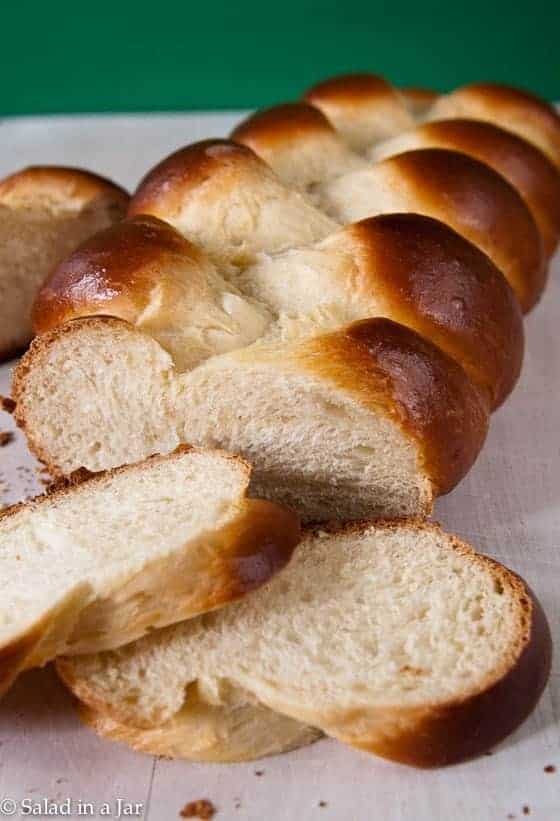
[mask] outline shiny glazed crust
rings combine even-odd
[[[296,139],[310,135],[336,135],[336,130],[325,115],[317,107],[305,102],[290,102],[257,111],[241,122],[231,133],[231,139],[252,149],[256,154],[261,155],[261,149],[269,144],[272,148],[276,143],[283,144],[287,140]]]
[[[554,253],[560,238],[560,173],[546,156],[530,142],[492,123],[474,120],[456,118],[425,123],[402,137],[407,149],[436,147],[460,151],[488,165],[504,177],[522,196],[532,213],[542,236],[545,253],[548,258]]]
[[[414,214],[389,214],[356,222],[332,237],[332,243],[342,251],[346,248],[358,261],[357,272],[348,268],[349,286],[366,301],[368,294],[382,294],[384,309],[391,318],[415,330],[459,362],[470,377],[486,394],[491,407],[496,408],[511,391],[519,376],[523,357],[524,335],[522,318],[516,298],[502,275],[484,254],[439,221]]]
[[[32,335],[30,312],[34,297],[50,269],[85,238],[100,228],[119,220],[124,215],[129,199],[125,191],[110,181],[89,172],[78,169],[53,166],[37,166],[24,169],[0,181],[0,361],[8,359],[25,349]]]
[[[557,236],[550,236],[550,226],[560,219],[560,176],[538,151],[521,139],[485,124],[472,122],[476,130],[463,153],[457,153],[452,146],[423,145],[421,140],[373,167],[370,182],[373,196],[357,209],[351,204],[354,191],[351,175],[340,191],[334,186],[335,203],[343,202],[341,211],[333,210],[353,219],[372,216],[383,204],[386,189],[400,191],[401,201],[389,205],[394,210],[410,210],[440,219],[489,255],[513,287],[524,310],[529,310],[538,300],[546,283],[546,266],[534,207],[530,209],[517,187],[502,176],[501,172],[476,159],[469,147],[483,141],[485,128],[491,130],[499,157],[505,152],[499,137],[513,155],[508,162],[525,192],[524,179],[529,176],[529,197],[534,204],[533,188],[538,202],[542,196],[545,201],[536,212],[544,214],[545,232],[548,243],[555,247]],[[335,131],[320,112],[309,105],[293,103],[278,106],[252,114],[233,131],[232,138],[251,148],[277,171],[286,182],[297,184],[299,176],[309,183],[327,182],[354,170],[364,171],[367,166],[359,157],[349,150],[344,155]],[[406,133],[404,139],[420,133],[418,129]],[[329,210],[329,189],[327,185],[325,208]],[[310,172],[310,150],[315,168]],[[482,134],[478,142],[476,131],[477,125]]]
[[[86,653],[117,647],[135,640],[151,629],[180,621],[220,607],[239,598],[263,584],[288,562],[300,538],[300,525],[295,514],[270,502],[243,498],[235,515],[226,525],[185,544],[184,549],[170,556],[156,558],[133,575],[119,580],[118,584],[104,594],[95,596],[89,584],[80,584],[72,589],[64,601],[55,605],[24,633],[0,648],[0,694],[5,692],[20,672],[34,666],[41,666],[61,654]],[[183,453],[197,450],[182,445],[173,454],[153,457],[135,465],[129,465],[95,474],[80,471],[68,481],[58,484],[52,492],[7,509],[0,514],[0,525],[7,517],[17,517],[20,511],[48,506],[67,495],[79,496],[85,485],[105,484],[118,474],[148,470],[153,463],[180,458]],[[222,454],[243,466],[248,486],[250,467],[238,457]]]
[[[185,146],[169,156],[150,170],[140,183],[129,204],[128,217],[146,213],[167,220],[179,211],[186,197],[194,190],[204,185],[206,181],[219,175],[221,194],[226,194],[239,183],[239,174],[245,175],[252,172],[258,175],[271,173],[267,165],[254,154],[250,149],[229,140],[209,139]]]
[[[43,333],[75,318],[94,315],[110,315],[134,323],[148,305],[154,288],[173,283],[172,269],[178,265],[191,267],[194,272],[204,271],[210,264],[205,254],[164,221],[148,216],[140,216],[122,222],[99,233],[85,242],[53,271],[39,292],[34,305],[33,316],[35,333]],[[185,299],[196,295],[183,293]]]
[[[425,148],[406,152],[382,161],[377,167],[378,173],[385,175],[389,184],[406,186],[412,208],[445,223],[486,253],[502,272],[514,290],[524,311],[528,311],[540,297],[546,282],[546,272],[541,241],[535,221],[519,193],[499,174],[481,162],[458,152],[435,148]]]
[[[375,140],[391,136],[414,126],[414,119],[407,106],[405,99],[396,88],[383,78],[372,74],[363,73],[343,75],[331,78],[317,84],[307,91],[303,96],[306,101],[321,110],[339,132],[344,140],[355,150],[363,153]]]

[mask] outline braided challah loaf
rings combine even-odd
[[[41,166],[27,168],[0,181],[0,361],[9,358],[27,345],[32,336],[31,309],[38,290],[50,271],[85,239],[123,217],[128,203],[128,195],[120,188],[109,181],[92,173],[76,169],[52,166]]]
[[[415,125],[419,116],[433,121],[444,98],[415,88],[400,92],[379,78],[363,75],[327,81],[306,94],[307,101],[258,113],[236,129],[233,141],[205,141],[178,151],[147,174],[132,200],[127,220],[84,243],[51,274],[36,303],[33,320],[40,335],[14,374],[16,417],[32,447],[54,473],[64,474],[81,464],[96,470],[173,449],[180,441],[221,447],[245,455],[254,465],[252,492],[287,503],[311,520],[428,514],[435,495],[449,491],[469,469],[484,441],[489,414],[513,389],[521,364],[524,337],[520,310],[534,306],[545,284],[546,264],[559,238],[559,177],[551,161],[515,131],[514,105],[502,106],[502,128],[466,119]],[[229,650],[237,634],[261,642],[256,622],[273,630],[250,659],[251,678],[233,656],[203,645],[215,622],[207,619],[192,642],[183,628],[153,637],[124,653],[63,662],[59,671],[87,705],[86,718],[101,732],[153,752],[216,760],[248,758],[297,746],[318,737],[307,721],[358,747],[423,766],[459,760],[504,737],[534,705],[548,676],[549,635],[539,607],[519,579],[433,528],[407,522],[310,535],[308,553],[274,584],[261,614],[251,602],[215,623]],[[349,678],[324,701],[317,695],[332,685],[332,636],[338,632],[342,613],[362,624],[375,616],[383,640],[397,636],[396,655],[377,669],[369,631],[343,659]],[[427,667],[400,658],[411,623],[441,642],[427,651]],[[450,635],[458,636],[452,647],[476,646],[467,685],[446,668]],[[258,664],[280,634],[296,653],[269,655],[275,674],[259,680]],[[388,590],[393,602],[402,598],[402,626],[383,625]],[[543,115],[528,138],[541,148],[555,118]],[[328,652],[309,665],[305,644],[324,635]],[[294,698],[292,662],[299,676],[303,664],[313,681]],[[434,599],[430,586],[437,575],[438,621],[423,620]],[[417,581],[426,569],[426,603],[416,600]],[[292,618],[301,608],[311,619],[294,632]],[[427,672],[425,698],[410,698]],[[369,594],[381,578],[381,606]],[[439,617],[449,603],[449,616],[442,629]],[[291,658],[286,678],[281,658]],[[463,619],[471,595],[474,609]],[[387,688],[395,698],[387,711]]]
[[[554,246],[556,181],[543,182],[550,165],[535,147],[491,125],[468,123],[483,130],[479,157],[469,157],[459,145],[422,147],[372,165],[364,156],[377,141],[414,127],[414,101],[376,78],[330,80],[305,96],[314,104],[292,104],[253,116],[233,133],[238,142],[211,140],[183,148],[155,167],[143,180],[131,202],[127,221],[87,242],[52,274],[37,300],[33,317],[41,336],[15,373],[16,415],[35,451],[55,473],[65,473],[81,464],[96,470],[170,448],[182,441],[223,446],[245,455],[255,464],[254,485],[262,495],[288,502],[309,519],[426,513],[436,494],[449,490],[470,467],[484,439],[488,413],[510,393],[521,367],[523,335],[519,304],[526,310],[537,300],[544,284],[546,265],[534,213],[548,230],[547,255]],[[507,181],[500,166],[514,167]]]

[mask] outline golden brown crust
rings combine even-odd
[[[100,232],[85,242],[53,271],[40,290],[33,309],[33,322],[36,333],[43,333],[76,317],[107,314],[133,323],[149,303],[152,291],[173,267],[189,265],[200,267],[209,263],[202,251],[182,237],[173,227],[155,217],[140,216],[122,222]]]
[[[390,214],[364,220],[345,229],[352,246],[360,249],[362,279],[351,284],[359,292],[383,293],[383,300],[393,319],[411,328],[441,348],[463,366],[467,374],[487,394],[491,407],[496,408],[511,391],[519,376],[523,357],[524,337],[522,317],[515,296],[502,275],[485,255],[446,226],[436,220],[414,214]]]
[[[317,108],[305,102],[295,102],[282,104],[255,112],[239,124],[231,133],[231,139],[249,147],[259,155],[262,144],[274,146],[276,142],[284,143],[286,139],[296,139],[310,135],[335,135],[336,131],[325,115]]]
[[[271,502],[245,498],[239,504],[234,517],[222,527],[202,534],[190,547],[171,556],[159,557],[145,565],[142,570],[105,596],[97,598],[81,610],[73,628],[60,652],[68,655],[103,651],[131,643],[150,630],[164,627],[212,611],[237,600],[264,584],[286,565],[300,539],[300,522],[294,513]]]
[[[54,210],[61,207],[68,209],[79,209],[100,195],[110,196],[122,209],[126,208],[129,198],[125,190],[108,179],[83,169],[59,166],[30,166],[0,180],[0,202],[12,208],[27,207],[37,205],[49,206]]]
[[[429,89],[421,87],[401,87],[399,90],[404,99],[407,106],[411,112],[415,117],[421,117],[440,96],[439,92]]]
[[[543,151],[556,166],[560,168],[560,116],[551,105],[530,92],[495,83],[474,83],[462,87],[447,95],[440,97],[428,115],[430,119],[455,116],[486,120],[513,132],[531,142]]]
[[[392,179],[400,179],[408,188],[411,201],[417,200],[417,210],[444,222],[487,254],[502,272],[515,291],[523,310],[528,311],[540,297],[546,283],[546,269],[541,241],[534,219],[518,192],[499,174],[481,162],[458,152],[435,148],[424,148],[403,153],[383,161],[378,168]]]
[[[345,141],[356,150],[363,151],[376,140],[396,134],[414,126],[414,120],[407,107],[405,100],[397,90],[383,78],[372,74],[363,73],[343,75],[331,78],[316,85],[305,93],[304,99],[322,111],[333,124]]]
[[[167,220],[179,211],[189,193],[219,172],[221,176],[221,194],[238,184],[238,169],[253,169],[260,174],[270,174],[268,167],[248,148],[230,140],[210,139],[192,144],[178,150],[166,158],[152,169],[141,181],[129,205],[128,216],[148,214]]]
[[[376,412],[380,411],[393,421],[418,443],[424,470],[431,479],[436,494],[446,493],[456,485],[473,464],[485,440],[488,422],[488,411],[485,399],[458,364],[439,349],[413,331],[388,319],[377,318],[356,322],[342,330],[318,336],[300,345],[297,355],[298,365],[352,394],[362,403]]]
[[[285,702],[284,694],[267,690],[269,706],[310,722],[347,744],[398,762],[422,768],[438,767],[460,762],[481,754],[501,741],[518,727],[534,709],[549,679],[552,651],[551,633],[545,615],[538,601],[523,579],[495,560],[475,552],[472,547],[455,536],[450,536],[451,547],[470,561],[484,565],[493,576],[497,586],[510,591],[517,606],[517,632],[511,656],[472,692],[448,701],[411,707],[385,707],[379,705],[350,708],[334,708],[327,714],[320,714],[312,708],[302,709],[289,697]],[[438,525],[412,520],[406,521],[371,522],[376,527],[398,530],[404,526],[422,530],[442,530]],[[368,522],[329,527],[331,534],[359,532]]]
[[[538,600],[522,578],[492,558],[475,552],[471,546],[455,536],[448,534],[454,551],[485,567],[494,575],[496,585],[511,590],[517,600],[519,613],[516,652],[513,663],[483,684],[478,691],[462,698],[418,708],[385,710],[382,717],[378,708],[369,714],[367,710],[341,711],[330,728],[322,725],[324,729],[346,743],[395,761],[423,768],[446,766],[474,757],[493,747],[516,729],[534,709],[549,678],[552,654],[552,640],[547,619]],[[442,531],[437,523],[411,519],[406,521],[353,522],[349,524],[317,525],[312,531],[327,531],[334,534],[360,532],[368,526],[396,531],[405,527],[430,531]],[[373,722],[369,733],[365,728],[372,718]]]
[[[364,101],[368,102],[378,99],[395,98],[399,92],[383,77],[368,73],[351,73],[333,77],[318,83],[305,92],[303,99],[320,108],[326,107],[330,104],[342,106]]]
[[[550,257],[554,252],[560,238],[560,173],[545,155],[530,142],[492,123],[474,120],[456,118],[425,123],[410,133],[411,148],[430,147],[446,148],[462,152],[488,165],[505,178],[521,195],[532,212],[542,237],[546,256]]]
[[[32,335],[30,312],[35,294],[51,268],[76,247],[79,242],[99,229],[122,218],[128,203],[128,195],[123,189],[102,177],[79,169],[51,166],[38,166],[24,169],[0,181],[1,236],[0,241],[0,361],[9,358],[25,348]]]

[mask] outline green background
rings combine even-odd
[[[560,0],[541,2],[435,2],[428,0],[389,2],[319,2],[284,0],[239,3],[139,2],[22,2],[3,0],[1,14],[3,34],[0,56],[2,82],[0,114],[59,112],[208,109],[262,106],[298,96],[309,84],[332,74],[358,69],[381,73],[399,84],[422,84],[442,90],[476,79],[492,79],[525,86],[551,99],[560,99]]]

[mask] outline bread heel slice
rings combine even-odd
[[[0,609],[0,692],[4,692],[22,670],[48,662],[60,654],[82,653],[117,647],[140,637],[148,631],[218,608],[264,583],[288,562],[300,536],[297,516],[271,503],[245,497],[251,472],[246,462],[222,452],[184,447],[167,456],[153,457],[145,462],[80,479],[32,501],[8,510],[0,516],[0,576],[3,588]]]
[[[511,733],[535,707],[549,676],[552,640],[544,613],[524,582],[515,574],[434,525],[411,521],[375,522],[308,532],[289,566],[260,590],[227,608],[152,634],[117,651],[58,660],[58,669],[67,685],[95,714],[96,731],[154,750],[157,745],[191,757],[196,741],[192,723],[200,706],[192,691],[204,694],[205,701],[225,709],[231,706],[231,691],[237,693],[236,705],[258,705],[320,730],[350,745],[396,761],[420,767],[444,766],[479,755]],[[228,711],[221,714],[223,738],[228,740]]]

